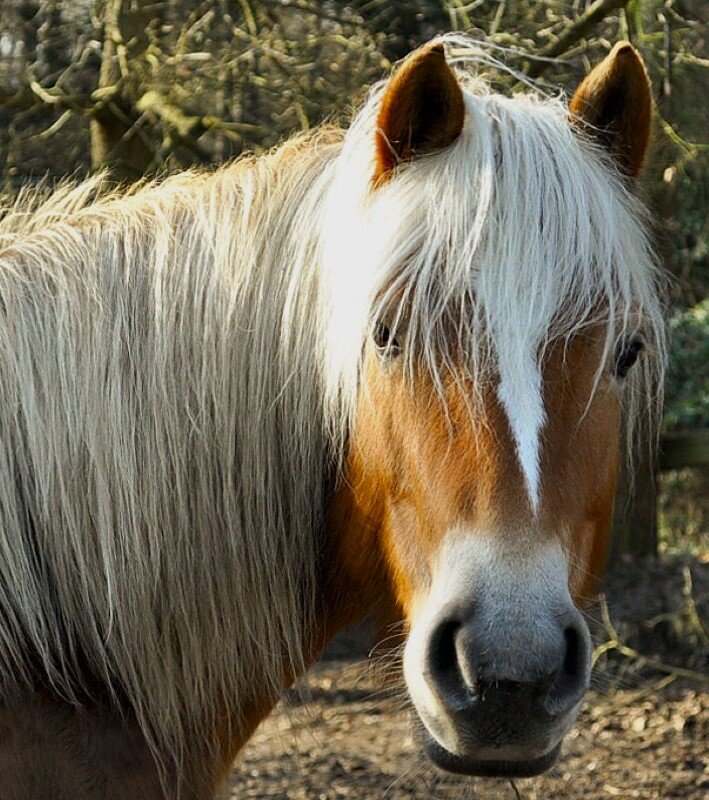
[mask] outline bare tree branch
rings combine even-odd
[[[591,29],[612,12],[627,5],[630,0],[597,0],[575,22],[564,30],[554,41],[540,50],[537,54],[537,58],[529,63],[526,73],[530,78],[539,78],[554,59],[563,54],[589,33]]]

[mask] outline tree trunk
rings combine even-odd
[[[131,182],[141,178],[153,160],[154,151],[140,129],[136,114],[124,88],[114,100],[108,100],[103,108],[92,117],[90,128],[91,142],[91,164],[93,170],[107,169],[113,178]],[[103,49],[98,88],[99,92],[106,91],[115,86],[123,79],[119,58],[119,49],[122,45],[123,18],[129,12],[130,0],[107,0],[104,15]]]
[[[655,464],[651,448],[644,440],[637,448],[637,455],[633,467],[632,481],[626,463],[622,467],[617,490],[614,513],[613,539],[611,549],[613,555],[625,554],[643,556],[657,554],[658,546],[657,521],[657,490]]]

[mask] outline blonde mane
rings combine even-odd
[[[262,693],[264,682],[274,698],[283,687],[284,659],[295,674],[305,666],[302,648],[312,621],[331,463],[341,454],[356,407],[363,344],[381,315],[407,325],[407,359],[411,371],[424,364],[438,382],[458,352],[469,354],[465,369],[478,379],[491,364],[500,376],[502,400],[520,422],[513,430],[532,496],[537,492],[533,439],[544,424],[544,409],[535,403],[539,359],[550,340],[571,336],[600,312],[608,322],[606,352],[611,357],[617,341],[640,327],[659,357],[636,379],[631,397],[647,396],[663,363],[664,344],[654,258],[646,235],[644,212],[604,156],[569,126],[563,103],[531,94],[510,99],[496,94],[475,74],[484,57],[468,43],[454,40],[467,117],[462,137],[448,150],[400,167],[394,181],[371,191],[374,125],[383,85],[376,86],[346,135],[323,132],[209,174],[189,173],[124,192],[106,192],[99,177],[57,192],[40,205],[29,195],[7,211],[0,225],[0,643],[0,696],[9,696],[42,675],[61,696],[80,699],[86,673],[129,703],[155,753],[179,760],[195,737],[210,742],[226,711]]]
[[[326,453],[317,344],[317,216],[337,146],[329,133],[286,145],[272,155],[226,167],[213,174],[185,174],[123,193],[106,191],[100,177],[59,191],[38,207],[32,196],[21,198],[0,223],[0,404],[0,696],[7,697],[34,679],[34,666],[63,697],[76,698],[91,678],[128,701],[155,752],[179,759],[193,737],[208,743],[228,711],[282,691],[285,670],[302,671],[326,497]]]

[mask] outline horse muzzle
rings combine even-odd
[[[404,655],[404,675],[416,711],[424,726],[424,748],[434,763],[445,770],[465,774],[506,777],[535,775],[548,769],[558,757],[561,741],[574,721],[590,681],[591,640],[586,623],[569,595],[565,570],[560,560],[549,557],[532,565],[526,580],[523,572],[510,566],[508,574],[477,569],[460,559],[448,569],[449,581],[441,581],[430,593],[413,622]]]
[[[529,620],[529,627],[500,636],[485,614],[465,613],[464,607],[444,607],[438,616],[427,625],[418,679],[411,680],[410,667],[407,676],[414,704],[425,726],[424,747],[432,761],[438,766],[449,771],[472,775],[520,777],[538,774],[552,766],[559,752],[561,739],[573,722],[589,682],[590,670],[590,635],[580,613],[572,606],[551,611],[542,619]]]

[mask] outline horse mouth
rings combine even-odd
[[[546,771],[557,761],[561,748],[561,742],[543,755],[532,759],[524,760],[478,760],[473,757],[461,756],[451,753],[426,732],[425,737],[424,748],[426,753],[434,765],[447,772],[470,776],[494,778],[525,778],[539,775]]]

